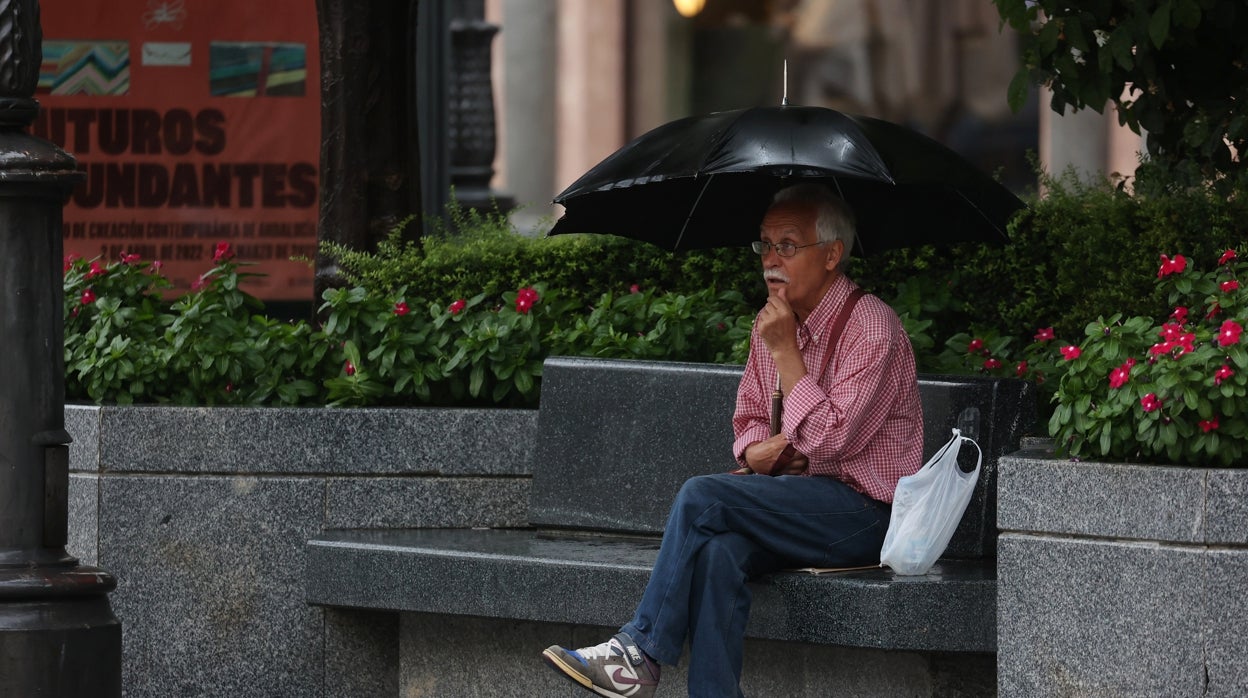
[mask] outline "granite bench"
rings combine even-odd
[[[668,508],[681,484],[692,475],[725,471],[731,463],[731,415],[742,367],[555,357],[546,360],[532,471],[527,529],[329,530],[307,542],[306,600],[330,608],[616,627],[630,619],[650,574]],[[789,571],[753,582],[754,601],[746,637],[815,644],[939,653],[995,653],[997,642],[995,540],[997,458],[1014,450],[1035,421],[1032,385],[1019,380],[937,376],[919,377],[925,419],[924,454],[929,455],[948,439],[953,426],[977,440],[984,453],[984,465],[976,492],[944,558],[925,576],[903,577],[884,568],[817,575]]]

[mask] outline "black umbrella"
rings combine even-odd
[[[1005,225],[1012,214],[1025,206],[1014,194],[948,148],[912,130],[884,121],[817,107],[783,106],[737,110],[675,120],[640,136],[598,164],[554,199],[566,209],[550,234],[606,233],[642,240],[673,250],[744,245],[757,238],[759,224],[775,191],[799,181],[822,181],[852,205],[858,220],[859,254],[919,244],[970,241],[1006,243]]]

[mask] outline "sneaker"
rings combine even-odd
[[[607,642],[594,646],[571,651],[558,646],[552,646],[543,651],[543,658],[554,668],[578,683],[600,695],[615,698],[651,698],[654,694],[660,678],[660,667],[640,650],[628,635],[621,633],[614,636]]]

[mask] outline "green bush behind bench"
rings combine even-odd
[[[205,404],[537,404],[542,358],[554,354],[712,362],[743,362],[752,315],[765,298],[757,257],[744,248],[670,253],[646,244],[608,236],[531,237],[519,234],[501,217],[450,207],[448,222],[417,242],[406,240],[400,227],[372,253],[326,245],[325,251],[338,260],[352,286],[326,292],[320,314],[325,324],[283,323],[264,316],[262,304],[237,287],[249,272],[227,255],[205,274],[202,288],[175,300],[162,297],[168,285],[147,261],[91,265],[86,259],[67,262],[65,280],[67,399],[99,402]],[[1042,181],[1047,194],[1011,223],[1009,246],[965,245],[898,250],[851,262],[850,275],[894,306],[912,338],[922,371],[1011,375],[1039,328],[1053,327],[1057,337],[1078,337],[1087,321],[1100,315],[1157,315],[1167,308],[1151,282],[1161,253],[1209,259],[1242,242],[1248,225],[1243,197],[1224,199],[1204,190],[1175,190],[1143,167],[1132,196],[1118,186],[1084,184],[1070,176]],[[522,289],[534,289],[538,300],[522,311],[516,305]]]

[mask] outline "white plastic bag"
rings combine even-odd
[[[961,436],[960,430],[955,428],[951,439],[915,474],[901,478],[896,487],[889,526],[881,552],[881,566],[888,566],[901,575],[925,575],[945,549],[959,523],[971,497],[981,469],[982,453],[974,439]],[[973,471],[964,473],[958,465],[958,455],[963,441],[974,445],[979,454]]]

